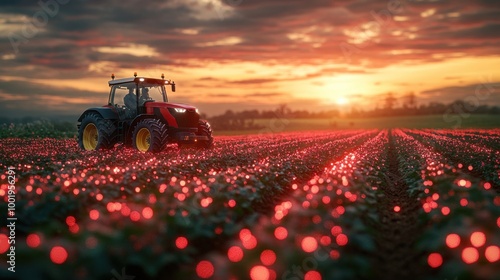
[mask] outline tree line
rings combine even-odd
[[[222,114],[210,117],[208,119],[214,129],[223,130],[251,130],[264,128],[255,121],[261,119],[285,118],[294,119],[325,119],[348,118],[366,118],[383,117],[416,116],[446,114],[450,115],[455,114],[461,115],[466,114],[489,114],[500,115],[500,107],[496,106],[480,105],[460,100],[449,103],[431,102],[427,104],[417,105],[415,94],[411,93],[404,97],[403,102],[398,106],[396,98],[391,94],[386,95],[384,101],[383,106],[378,106],[373,109],[363,109],[353,106],[349,111],[345,112],[335,109],[313,112],[306,110],[293,110],[285,104],[280,104],[275,110],[246,110],[238,112],[231,110],[227,110]]]

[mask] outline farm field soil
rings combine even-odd
[[[75,140],[9,138],[0,140],[1,167],[0,184],[0,220],[16,217],[15,274],[7,270],[10,232],[5,223],[0,224],[0,279],[148,279],[414,279],[500,279],[500,129],[464,129],[460,130],[434,129],[352,129],[346,130],[216,137],[214,148],[209,150],[179,149],[175,144],[158,154],[140,153],[122,145],[106,151],[81,152]],[[8,169],[15,173],[15,211],[9,212],[9,196]]]

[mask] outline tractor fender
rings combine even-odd
[[[104,107],[99,107],[95,108],[92,108],[88,109],[79,117],[78,122],[81,122],[84,116],[89,113],[95,113],[99,114],[102,118],[107,119],[114,120],[119,118],[117,113],[115,112],[110,108]]]

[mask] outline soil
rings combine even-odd
[[[374,266],[375,275],[374,279],[417,279],[424,275],[427,268],[424,263],[419,263],[424,253],[420,252],[415,249],[416,242],[425,227],[418,220],[418,215],[421,205],[416,196],[410,197],[407,191],[408,189],[399,171],[397,155],[395,148],[395,144],[391,134],[389,134],[389,147],[387,157],[388,170],[385,181],[381,184],[380,189],[384,195],[380,200],[378,206],[378,212],[380,219],[379,223],[375,227],[376,231],[375,238],[377,249],[376,262]],[[399,209],[394,208],[399,205]]]

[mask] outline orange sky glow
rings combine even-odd
[[[172,101],[192,104],[208,115],[223,113],[226,109],[272,109],[283,103],[294,109],[321,110],[382,107],[387,93],[392,92],[401,104],[406,94],[415,92],[418,103],[441,102],[446,103],[471,97],[484,88],[488,90],[488,96],[480,100],[482,104],[499,105],[500,73],[500,8],[495,1],[363,1],[313,1],[305,5],[303,1],[258,1],[242,0],[166,1],[158,4],[137,6],[138,1],[111,1],[105,5],[81,1],[58,4],[57,14],[28,1],[6,1],[1,3],[0,52],[0,108],[3,115],[16,116],[61,114],[72,115],[88,107],[104,105],[109,91],[107,84],[112,72],[119,78],[131,76],[136,70],[140,76],[160,77],[162,73],[177,83],[177,92],[170,95]],[[38,10],[47,13],[47,21],[36,24]],[[36,31],[29,39],[25,34],[26,28],[35,24]]]

